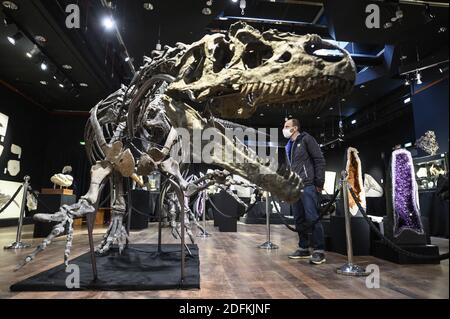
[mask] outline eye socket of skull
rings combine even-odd
[[[325,43],[324,41],[314,38],[304,44],[304,49],[307,54],[314,56],[323,60],[327,62],[339,62],[344,59],[344,53],[333,46],[333,45]]]
[[[259,41],[255,41],[248,44],[247,45],[244,52],[242,56],[242,60],[245,66],[250,69],[257,68],[273,56],[273,52],[272,48]]]
[[[216,49],[215,49],[213,57],[214,57],[213,70],[214,73],[217,73],[224,69],[227,65],[232,59],[234,55],[229,46],[228,43],[224,42],[219,42],[217,45]]]
[[[197,50],[192,53],[194,54],[193,55],[194,61],[188,65],[188,66],[183,75],[183,79],[186,84],[189,84],[197,81],[201,79],[203,73],[204,59],[204,55],[199,52],[201,51]]]

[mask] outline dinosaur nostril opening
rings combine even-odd
[[[277,62],[281,63],[285,63],[290,61],[292,57],[291,53],[286,51],[287,52],[285,52],[280,56],[281,57],[277,59]]]

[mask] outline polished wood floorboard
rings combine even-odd
[[[30,249],[15,252],[0,250],[0,298],[57,298],[61,299],[70,298],[221,298],[239,299],[248,298],[266,299],[271,298],[305,299],[314,298],[320,299],[327,298],[449,298],[449,264],[447,260],[438,265],[399,265],[372,257],[355,257],[355,262],[363,266],[374,263],[380,267],[381,281],[379,289],[367,289],[364,278],[345,277],[335,274],[335,268],[345,263],[347,257],[333,253],[327,253],[327,263],[319,266],[310,266],[307,261],[287,259],[287,255],[296,249],[297,236],[281,225],[272,225],[272,241],[280,246],[280,249],[272,251],[261,250],[256,247],[265,241],[265,226],[238,224],[238,233],[220,233],[209,224],[208,229],[213,236],[206,239],[198,238],[197,241],[200,251],[201,290],[176,290],[133,292],[31,292],[13,293],[9,291],[9,286],[14,283],[62,263],[65,237],[60,237],[32,263],[16,273],[12,271],[14,267]],[[76,228],[71,258],[76,257],[88,251],[88,239],[86,229]],[[147,230],[132,232],[131,239],[132,243],[149,242],[157,243],[157,229],[154,223]],[[15,240],[15,228],[0,228],[0,247],[5,246]],[[24,241],[36,246],[40,241],[32,238],[32,226],[24,226]],[[163,231],[163,242],[169,243],[176,242],[167,229]],[[94,230],[95,242],[99,241],[105,229],[101,228]],[[448,240],[439,239],[438,243],[447,252]]]

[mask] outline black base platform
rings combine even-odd
[[[386,260],[399,264],[438,264],[441,262],[439,260],[421,259],[413,258],[399,253],[388,246],[381,241],[374,241],[372,245],[373,255],[378,258]],[[400,245],[401,248],[410,252],[422,255],[431,256],[439,256],[439,248],[434,245]]]
[[[66,287],[66,278],[71,273],[66,273],[64,264],[38,274],[11,286],[10,290],[14,292],[25,291],[84,291],[88,290],[105,291],[133,291],[200,288],[199,253],[197,245],[188,245],[193,257],[186,256],[185,278],[182,284],[180,281],[181,269],[180,259],[181,255],[180,245],[175,244],[167,245],[162,245],[162,254],[157,253],[157,244],[135,244],[130,246],[119,256],[118,249],[114,248],[109,255],[97,258],[98,279],[93,283],[93,278],[89,252],[71,261],[70,264],[78,265],[80,269],[80,288],[70,289]]]

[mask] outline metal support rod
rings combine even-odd
[[[279,247],[271,242],[270,222],[270,207],[269,203],[270,199],[270,194],[269,192],[265,192],[266,204],[266,237],[267,241],[258,247],[262,249],[266,249],[270,250],[274,249],[278,249]]]
[[[366,276],[370,274],[362,267],[355,264],[354,265],[353,258],[352,235],[351,230],[351,216],[349,208],[348,195],[348,187],[347,172],[343,171],[341,175],[341,183],[343,199],[344,203],[345,225],[346,236],[347,252],[347,263],[340,267],[335,270],[338,274],[350,276]]]
[[[185,218],[185,214],[184,203],[180,203],[180,209],[181,229],[181,285],[183,285],[185,276]]]
[[[206,230],[206,196],[206,191],[203,191],[202,194],[202,198],[201,196],[203,215],[202,213],[203,225],[203,229],[202,233],[197,236],[198,237],[206,238],[211,236]]]
[[[9,246],[4,247],[4,249],[20,249],[27,248],[31,246],[30,244],[23,243],[21,242],[22,238],[23,219],[25,214],[25,207],[27,199],[27,194],[29,187],[29,183],[31,178],[29,176],[25,176],[24,178],[23,189],[23,193],[22,204],[20,208],[20,213],[18,222],[18,226],[16,236],[16,241]]]
[[[96,215],[98,207],[96,207],[96,211],[87,215],[86,218],[88,229],[88,235],[90,250],[91,265],[93,274],[93,281],[95,281],[98,279],[98,275],[96,261],[95,250],[93,236],[93,232]]]

